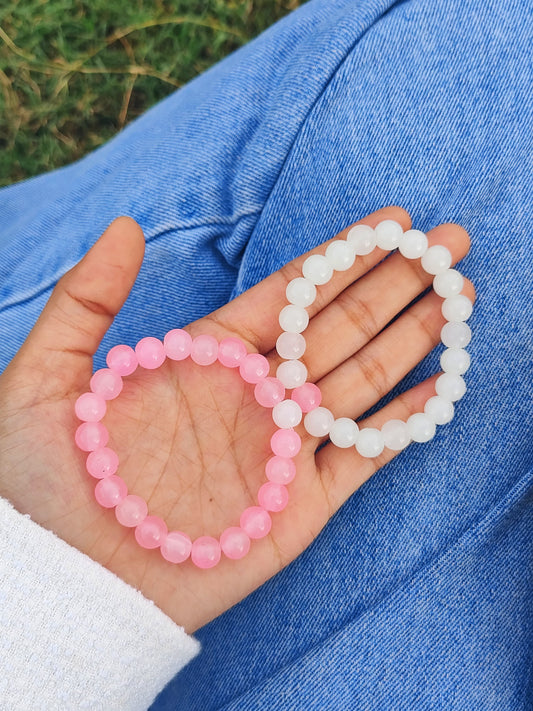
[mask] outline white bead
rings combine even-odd
[[[428,248],[421,258],[421,263],[424,270],[428,273],[434,275],[440,274],[450,268],[452,262],[452,258],[451,254],[447,248],[441,245],[435,245]]]
[[[470,342],[472,333],[470,328],[465,322],[456,322],[452,321],[445,324],[441,331],[441,339],[444,345],[450,348],[465,348]]]
[[[435,387],[437,394],[445,399],[455,402],[463,397],[466,392],[466,384],[463,378],[459,375],[448,373],[444,373],[436,379]]]
[[[320,285],[327,283],[331,278],[333,274],[333,268],[324,255],[314,254],[307,258],[303,263],[302,272],[305,278],[310,280],[313,284]]]
[[[286,429],[295,427],[302,421],[302,411],[299,405],[294,400],[285,400],[278,403],[273,407],[272,412],[273,421],[279,428]]]
[[[287,389],[293,389],[302,385],[307,381],[307,368],[300,360],[289,360],[289,361],[285,361],[279,365],[276,372],[276,376]]]
[[[353,244],[357,255],[363,256],[372,252],[376,246],[376,238],[375,231],[370,227],[366,225],[356,225],[347,233],[347,241]]]
[[[448,423],[453,419],[454,413],[454,406],[452,402],[440,396],[436,396],[429,398],[424,407],[424,412],[436,425],[443,425]]]
[[[311,281],[302,277],[297,277],[289,282],[286,288],[286,295],[287,299],[290,303],[300,307],[307,307],[311,305],[316,298],[317,292],[315,284]]]
[[[466,295],[459,294],[445,299],[442,304],[441,309],[444,318],[448,321],[466,321],[471,316],[473,307],[471,302]]]
[[[433,282],[433,288],[436,293],[443,298],[447,298],[461,293],[464,282],[463,276],[456,269],[447,269],[447,270],[435,276]]]
[[[329,438],[333,444],[340,448],[347,448],[354,445],[357,439],[359,429],[356,423],[348,418],[342,417],[335,420],[329,431]]]
[[[409,444],[411,440],[406,423],[397,419],[391,419],[381,427],[381,431],[385,446],[390,449],[396,451],[401,451]]]
[[[317,407],[306,414],[304,420],[304,426],[307,432],[313,436],[318,437],[322,437],[327,436],[334,422],[334,417],[329,409],[322,407]]]
[[[401,226],[397,221],[391,220],[384,220],[377,225],[375,229],[376,239],[376,243],[379,248],[390,251],[395,249],[399,246],[401,238],[403,234],[403,230]]]
[[[355,248],[353,244],[344,240],[335,240],[326,248],[325,256],[332,268],[336,271],[345,271],[353,265],[356,257]]]
[[[362,456],[370,458],[377,457],[383,452],[384,446],[384,440],[380,430],[373,428],[362,428],[359,432],[355,446],[358,453]]]
[[[446,349],[441,355],[440,361],[441,367],[444,372],[462,375],[467,371],[470,365],[470,357],[467,351],[463,349]]]
[[[419,230],[413,229],[405,232],[400,239],[399,248],[400,253],[405,257],[409,259],[414,259],[421,258],[428,249],[428,242],[426,234]]]
[[[424,413],[416,413],[409,417],[406,424],[409,433],[412,439],[417,442],[428,442],[435,434],[436,430],[436,426],[433,420]]]
[[[304,337],[300,333],[284,332],[278,337],[276,344],[276,350],[280,357],[287,360],[292,360],[300,358],[304,354],[306,347],[306,342]]]
[[[294,333],[300,333],[305,330],[309,322],[309,316],[307,312],[304,308],[290,304],[289,304],[280,311],[279,318],[279,324],[284,331]]]

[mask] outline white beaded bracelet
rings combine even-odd
[[[454,403],[466,393],[466,385],[462,376],[471,364],[469,354],[464,350],[471,338],[471,330],[465,322],[472,314],[472,302],[461,293],[464,280],[458,271],[451,268],[452,256],[448,249],[441,245],[428,246],[428,239],[422,231],[411,229],[404,233],[400,223],[386,219],[373,228],[366,225],[356,225],[349,231],[345,240],[335,240],[328,245],[324,255],[314,254],[304,261],[302,269],[303,276],[295,278],[287,284],[286,293],[289,304],[282,309],[278,320],[283,331],[277,340],[276,349],[283,361],[277,369],[276,376],[287,389],[293,390],[291,399],[280,402],[273,409],[273,420],[278,427],[288,429],[297,426],[305,413],[304,426],[308,433],[317,437],[329,437],[332,443],[341,448],[354,446],[360,455],[371,458],[379,455],[385,447],[395,451],[403,450],[411,441],[427,442],[435,435],[436,426],[450,422],[454,414]],[[446,349],[442,354],[440,361],[443,372],[436,381],[435,387],[437,395],[428,399],[423,412],[411,415],[406,422],[397,419],[389,420],[380,428],[359,428],[352,419],[344,417],[336,419],[329,409],[320,406],[320,392],[316,385],[307,382],[307,368],[300,359],[304,355],[306,344],[303,334],[309,323],[309,316],[306,310],[316,299],[318,286],[326,284],[333,276],[334,271],[345,271],[354,265],[356,257],[370,254],[377,247],[389,251],[397,249],[406,259],[420,259],[422,268],[433,277],[433,289],[443,300],[442,313],[447,322],[441,330],[441,339]]]

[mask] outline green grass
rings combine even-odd
[[[289,11],[302,4],[303,0],[168,0],[3,0],[0,9],[0,185],[6,185],[66,164],[81,157],[107,140],[150,106],[249,40]]]

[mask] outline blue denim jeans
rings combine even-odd
[[[470,390],[457,407],[457,417],[427,445],[412,445],[350,497],[317,539],[292,565],[197,634],[204,650],[162,693],[152,708],[194,711],[260,709],[469,710],[520,711],[533,708],[533,461],[531,441],[532,388],[533,166],[533,12],[529,0],[313,0],[144,115],[102,148],[72,166],[0,191],[0,358],[3,368],[20,346],[59,277],[76,262],[117,214],[132,214],[146,231],[147,254],[139,279],[96,357],[98,368],[109,345],[159,334],[206,314],[292,259],[375,209],[393,203],[407,207],[417,228],[425,230],[448,220],[462,224],[470,233],[473,247],[460,269],[475,282],[478,298],[473,317],[472,366],[466,377]],[[427,357],[399,386],[397,393],[438,370],[438,351]]]

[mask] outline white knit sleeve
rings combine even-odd
[[[62,711],[66,709],[117,710],[124,711],[146,709],[171,678],[199,652],[199,643],[187,634],[142,594],[91,559],[14,509],[5,499],[0,499],[0,705],[4,709]]]

